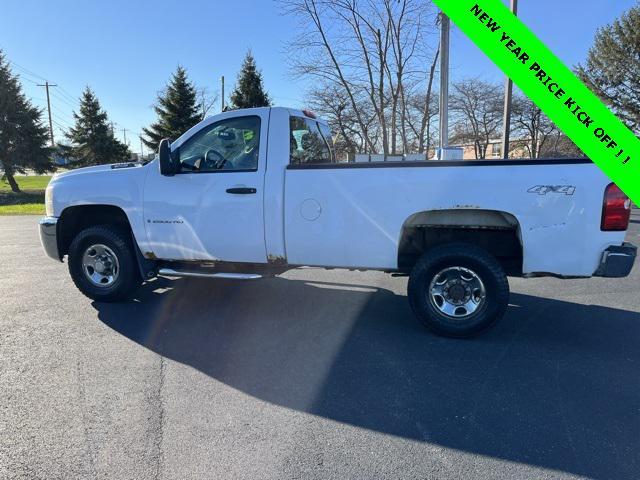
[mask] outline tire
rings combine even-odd
[[[457,338],[471,337],[484,331],[501,319],[507,309],[509,297],[509,287],[507,278],[502,267],[495,258],[485,250],[472,244],[454,243],[436,247],[424,254],[413,267],[408,284],[408,296],[411,307],[417,317],[425,326],[438,335]]]
[[[71,277],[78,289],[86,296],[91,299],[102,302],[114,302],[124,300],[136,291],[143,281],[139,271],[131,238],[129,233],[117,227],[108,225],[90,227],[81,231],[71,243],[68,254],[68,266]]]

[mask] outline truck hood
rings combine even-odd
[[[80,175],[102,172],[116,172],[125,169],[129,169],[140,168],[143,164],[135,162],[130,162],[128,163],[120,163],[100,165],[87,167],[79,168],[56,174],[54,176],[53,180],[58,180],[64,178],[74,177]]]
[[[145,175],[150,170],[138,162],[124,164],[102,165],[76,169],[56,175],[48,185],[46,197],[49,204],[48,211],[52,211],[52,216],[60,216],[64,209],[71,206],[94,204],[110,205],[123,208],[134,205],[138,207],[142,204],[141,195],[144,184]]]

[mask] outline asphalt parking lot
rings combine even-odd
[[[511,279],[511,305],[503,322],[481,338],[463,341],[438,338],[425,331],[413,317],[406,300],[406,281],[382,274],[301,269],[278,278],[246,283],[184,279],[159,279],[144,286],[131,303],[94,304],[75,289],[65,267],[46,258],[39,244],[35,217],[0,217],[0,479],[356,479],[565,478],[640,479],[640,265],[629,278],[610,280]],[[636,209],[628,239],[639,245],[640,214]]]

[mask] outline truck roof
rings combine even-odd
[[[322,124],[328,124],[328,122],[322,118],[319,117],[309,110],[305,109],[303,110],[296,108],[280,106],[275,106],[273,107],[261,107],[246,109],[255,112],[262,110],[282,110],[287,112],[291,116],[295,116],[307,118],[317,121]]]

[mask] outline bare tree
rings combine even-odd
[[[406,106],[406,120],[409,132],[409,138],[407,151],[411,151],[417,153],[429,153],[433,146],[433,137],[437,138],[436,120],[439,110],[439,103],[437,95],[416,93],[408,98]]]
[[[373,138],[372,125],[375,121],[375,114],[362,108],[361,111],[365,119],[364,130],[360,130],[358,121],[345,91],[337,85],[330,85],[312,89],[308,94],[307,100],[310,107],[328,121],[335,135],[334,139],[336,154],[340,156],[350,156],[358,152],[365,150],[366,138]]]
[[[433,91],[433,86],[436,66],[439,55],[439,47],[433,58],[427,77],[426,88],[426,93],[422,93],[418,88],[415,93],[409,96],[408,100],[405,104],[405,117],[413,138],[413,144],[409,144],[408,148],[418,153],[429,153],[432,145],[431,139],[434,133],[432,130],[433,119],[439,114],[439,104],[438,97]]]
[[[503,93],[500,86],[476,78],[463,80],[453,84],[452,95],[450,101],[450,107],[453,114],[453,142],[473,145],[476,159],[482,159],[486,158],[488,146],[500,135],[502,126]]]
[[[381,150],[384,154],[407,150],[415,137],[411,124],[409,102],[417,90],[431,88],[435,71],[425,68],[432,54],[426,49],[428,32],[433,32],[435,15],[429,2],[421,0],[281,0],[285,12],[298,18],[304,31],[288,47],[291,70],[295,77],[313,78],[316,86],[311,94],[316,104],[323,99],[335,101],[338,90],[343,112],[347,112],[353,129],[357,131],[363,142],[352,142],[356,149],[372,151]],[[336,105],[327,105],[326,109],[336,114]]]
[[[556,130],[539,154],[539,158],[581,158],[586,156],[583,153],[572,140],[559,130]]]
[[[520,148],[531,158],[574,157],[582,157],[583,153],[541,110],[536,104],[520,93],[514,96],[512,115],[512,123],[515,138],[514,142],[516,149]]]
[[[512,114],[512,123],[515,135],[520,141],[528,154],[529,158],[539,158],[549,144],[560,132],[556,126],[542,111],[538,106],[522,94],[514,95]]]
[[[200,87],[198,90],[198,96],[200,100],[201,114],[201,120],[207,117],[208,114],[217,102],[219,98],[219,96],[217,92],[210,94],[208,87]]]

